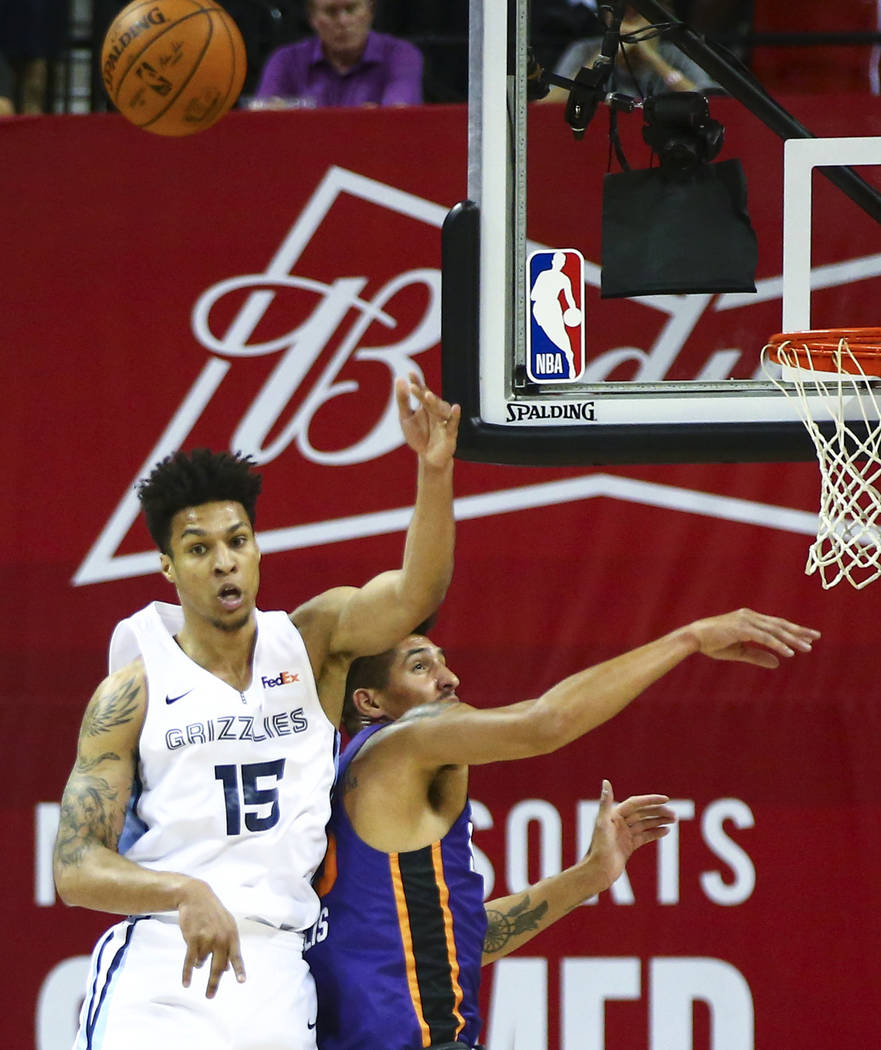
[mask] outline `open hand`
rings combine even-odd
[[[442,467],[451,460],[455,451],[461,408],[457,405],[451,405],[430,391],[416,373],[410,373],[409,382],[400,376],[396,381],[395,389],[401,427],[408,445],[431,466]],[[415,409],[411,407],[411,396],[418,403]]]
[[[676,819],[674,811],[665,804],[670,800],[666,795],[651,794],[630,797],[619,803],[615,803],[611,783],[603,779],[599,808],[587,857],[602,871],[608,888],[622,874],[632,853],[641,846],[666,836]]]
[[[777,617],[761,614],[745,607],[729,613],[695,622],[685,629],[694,633],[700,652],[714,659],[741,661],[768,668],[779,667],[779,656],[790,658],[798,651],[811,652],[813,642],[820,637],[820,632]]]

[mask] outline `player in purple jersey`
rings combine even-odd
[[[316,884],[322,908],[306,955],[318,988],[318,1050],[406,1050],[476,1046],[481,1027],[477,1001],[480,966],[511,953],[590,896],[606,890],[622,872],[633,850],[665,835],[674,816],[664,795],[641,795],[615,804],[610,783],[604,781],[591,847],[580,863],[521,892],[483,904],[481,879],[471,864],[467,766],[552,753],[614,716],[651,684],[693,653],[772,668],[797,651],[809,652],[818,632],[778,618],[745,609],[698,621],[632,651],[568,677],[538,698],[495,709],[476,709],[458,700],[459,680],[446,663],[443,652],[422,634],[412,634],[386,653],[353,661],[345,683],[344,724],[353,738],[342,758],[328,831],[328,853]]]

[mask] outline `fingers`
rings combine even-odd
[[[755,634],[754,640],[786,656],[793,656],[795,651],[810,652],[814,641],[820,637],[820,632],[791,622],[778,617],[773,617],[741,609],[741,613],[750,618]]]
[[[245,979],[244,965],[240,954],[238,937],[235,937],[234,942],[228,949],[221,950],[215,949],[212,955],[212,961],[206,991],[206,998],[212,999],[215,995],[221,978],[226,970],[232,968],[238,983],[243,983]]]
[[[206,998],[210,999],[215,996],[221,977],[224,972],[227,968],[228,957],[225,952],[215,951],[212,955],[211,966],[206,991]]]
[[[414,414],[410,401],[411,396],[424,408],[428,414],[443,423],[457,425],[461,414],[460,406],[450,404],[431,391],[425,384],[421,376],[415,372],[410,372],[407,380],[399,376],[394,383],[399,412],[404,419]]]
[[[395,393],[399,416],[402,421],[415,414],[410,403],[410,385],[407,380],[402,377],[398,377],[395,381]]]
[[[190,946],[186,954],[182,974],[182,983],[184,987],[188,988],[191,983],[193,969],[200,967],[205,960],[199,958],[194,948]]]
[[[206,998],[213,998],[216,994],[223,973],[229,969],[233,970],[237,983],[243,983],[247,979],[237,937],[235,943],[228,948],[216,947],[213,952],[200,953],[194,948],[188,949],[184,963],[182,981],[184,987],[190,987],[193,969],[201,969],[210,953],[211,965],[206,990]]]
[[[665,807],[666,803],[670,801],[668,796],[660,794],[647,794],[638,796],[631,796],[616,805],[616,810],[627,821],[641,810],[653,807]],[[667,811],[672,814],[672,810]]]
[[[630,833],[639,844],[657,839],[669,833],[670,828],[677,820],[675,812],[666,803],[670,801],[667,795],[643,795],[630,797],[615,807],[616,814],[625,822]]]
[[[246,980],[246,974],[243,960],[240,951],[239,945],[237,940],[234,950],[230,953],[229,962],[235,976],[237,983],[244,983]]]
[[[702,622],[701,626],[706,630],[701,647],[705,653],[719,659],[730,659],[772,669],[779,666],[778,657],[792,658],[798,652],[808,653],[812,651],[813,642],[820,638],[820,632],[778,617],[770,616],[745,608]]]

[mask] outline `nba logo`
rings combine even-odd
[[[530,380],[536,383],[567,383],[579,380],[584,370],[584,298],[583,257],[577,249],[537,250],[527,258],[527,277],[529,304],[526,340],[527,373]]]

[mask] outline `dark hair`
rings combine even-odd
[[[186,508],[219,501],[235,501],[243,506],[253,528],[256,520],[256,502],[262,486],[262,476],[252,470],[255,464],[251,457],[238,452],[213,452],[206,448],[198,448],[189,452],[179,451],[158,462],[148,476],[138,482],[136,487],[151,537],[161,552],[170,554],[171,522],[175,514]]]
[[[350,736],[354,736],[363,726],[363,717],[354,703],[353,694],[360,688],[383,689],[388,685],[389,673],[398,647],[393,647],[378,654],[358,657],[351,662],[346,679],[341,720],[344,728]],[[436,612],[414,628],[410,634],[425,635],[435,622]]]

